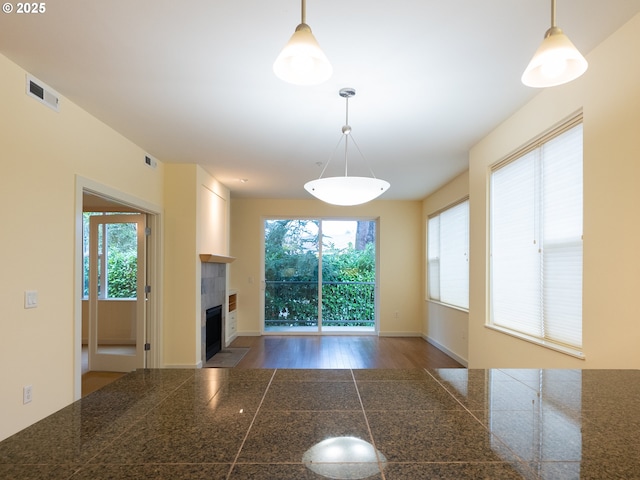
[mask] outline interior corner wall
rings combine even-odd
[[[81,285],[75,285],[75,271],[81,259],[76,257],[76,210],[76,180],[78,176],[153,205],[162,206],[163,196],[164,164],[160,162],[155,170],[145,165],[143,150],[63,96],[60,100],[60,111],[56,112],[25,94],[25,70],[0,54],[0,217],[2,224],[0,259],[2,270],[0,277],[0,382],[1,440],[74,401],[75,362],[80,361],[76,356],[75,317],[75,300]],[[25,290],[38,291],[38,308],[24,309]],[[22,393],[25,385],[32,385],[33,401],[23,406]]]
[[[197,268],[197,166],[193,164],[180,164],[168,163],[166,167],[164,233],[164,292],[163,345],[163,366],[176,366],[193,367],[199,359],[196,349],[200,348],[197,341],[199,316],[199,287],[198,283],[199,275]]]
[[[425,283],[423,298],[423,327],[422,334],[427,340],[463,364],[468,363],[468,322],[469,312],[426,300],[428,296],[426,247],[428,237],[427,224],[429,216],[463,199],[469,195],[469,172],[465,171],[427,197],[422,203],[423,253],[423,272],[422,277]]]
[[[470,215],[471,219],[469,353],[469,366],[473,368],[509,367],[520,368],[640,368],[640,329],[638,299],[640,288],[640,256],[637,251],[640,232],[637,210],[640,203],[640,143],[637,136],[640,131],[640,57],[636,51],[640,41],[640,13],[588,54],[589,69],[584,76],[568,84],[544,90],[474,147],[470,153]],[[489,166],[581,108],[584,121],[584,220],[583,261],[583,349],[586,360],[581,360],[486,328],[488,305],[487,235]]]
[[[232,198],[231,203],[231,244],[230,255],[237,258],[230,266],[230,285],[238,294],[237,318],[239,335],[260,335],[263,329],[261,324],[263,300],[261,287],[263,271],[263,222],[265,218],[323,218],[330,219],[353,218],[379,218],[379,335],[384,336],[421,336],[421,311],[423,295],[421,272],[421,201],[390,201],[378,200],[354,207],[336,207],[313,199],[305,200],[287,200]]]
[[[197,367],[201,361],[201,261],[199,255],[203,253],[228,254],[228,189],[197,165],[168,163],[166,167],[165,198],[164,285],[163,352],[163,365],[169,367]],[[201,250],[209,247],[222,250],[213,252]]]

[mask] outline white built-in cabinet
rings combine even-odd
[[[229,344],[236,338],[237,334],[237,292],[231,289],[228,293],[228,310],[226,314],[226,343]]]

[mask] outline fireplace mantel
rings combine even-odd
[[[200,254],[200,258],[203,263],[232,263],[235,259],[235,257],[224,256],[220,255],[208,254]]]

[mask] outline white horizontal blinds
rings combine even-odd
[[[533,151],[494,172],[492,176],[491,196],[491,311],[493,324],[538,337],[542,336],[541,321],[542,317],[541,304],[541,269],[536,224],[537,212],[535,200],[538,196],[536,189],[538,185],[535,178],[538,151]]]
[[[469,201],[465,200],[449,208],[430,218],[428,222],[428,268],[429,298],[462,308],[468,308],[469,284],[468,252],[469,248]]]
[[[506,164],[499,166],[491,175],[491,320],[493,324],[542,339],[577,347],[581,346],[582,298],[582,125],[579,124],[549,139],[539,147]]]
[[[468,252],[469,238],[469,202],[465,201],[444,211],[440,215],[440,278],[441,302],[461,307],[468,308],[469,284]]]
[[[583,188],[582,161],[583,155],[582,124],[551,140],[542,147],[543,203],[543,246],[542,250],[544,291],[544,337],[573,346],[582,346],[582,264]]]
[[[435,300],[440,300],[440,222],[440,216],[436,216],[428,219],[428,245],[427,249],[428,261],[428,286],[429,298]]]

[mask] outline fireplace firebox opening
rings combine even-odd
[[[222,342],[222,305],[221,305],[206,309],[206,360],[208,360],[214,355],[221,350]]]

